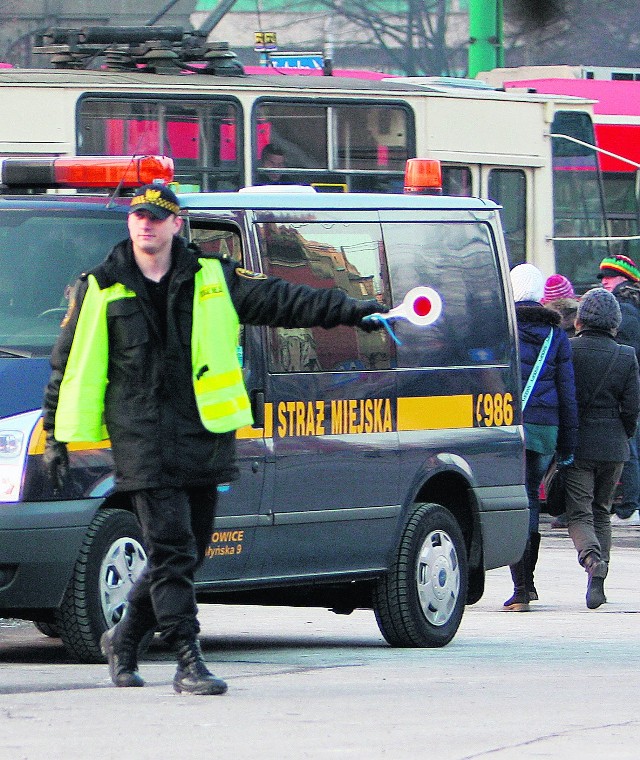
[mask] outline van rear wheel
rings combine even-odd
[[[418,504],[412,513],[403,532],[395,557],[385,576],[378,581],[374,593],[374,610],[380,631],[390,645],[402,647],[441,647],[450,642],[458,630],[464,610],[468,581],[467,557],[463,535],[457,522],[449,510],[438,504]]]
[[[98,512],[89,527],[74,568],[73,574],[57,613],[56,625],[66,650],[80,662],[94,663],[104,661],[99,642],[104,631],[116,624],[123,616],[129,591],[145,567],[146,555],[142,545],[142,533],[135,516],[126,510],[108,508]]]

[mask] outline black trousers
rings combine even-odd
[[[215,485],[208,488],[179,489],[168,488],[139,491],[132,494],[133,503],[142,529],[147,555],[147,565],[128,595],[130,621],[134,628],[148,630],[153,628],[159,632],[162,639],[171,644],[178,640],[196,636],[200,629],[197,617],[194,581],[195,572],[202,563],[210,539],[217,500],[217,491]]]

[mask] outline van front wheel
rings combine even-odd
[[[464,540],[459,525],[449,510],[438,504],[418,504],[412,513],[403,532],[395,557],[385,576],[378,581],[374,593],[374,610],[380,631],[389,644],[401,647],[441,647],[450,642],[457,632],[464,611],[468,581],[468,567]]]
[[[63,643],[68,652],[81,662],[105,662],[99,644],[101,635],[121,619],[126,608],[128,592],[145,567],[146,555],[142,545],[141,529],[134,515],[126,510],[106,508],[97,513],[88,529],[70,581],[57,614],[56,625]]]

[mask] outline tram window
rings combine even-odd
[[[256,163],[253,175],[254,182],[264,184],[267,180],[262,171],[262,153],[267,145],[277,149],[284,158],[287,181],[304,184],[321,183],[345,184],[350,191],[402,192],[404,171],[406,159],[414,154],[415,132],[410,108],[380,104],[326,103],[261,101],[254,110],[254,159]]]
[[[407,115],[403,109],[386,106],[343,106],[335,106],[330,109],[335,117],[338,135],[335,158],[335,166],[339,169],[395,170],[403,171],[408,157],[407,148]]]
[[[327,145],[327,122],[326,107],[306,104],[278,104],[260,105],[257,109],[257,126],[256,130],[258,157],[260,157],[265,146],[270,144],[278,148],[285,157],[284,167],[301,168],[328,168]]]
[[[473,195],[472,188],[472,179],[471,170],[467,167],[442,166],[442,175],[443,195],[463,197],[470,197]]]
[[[492,169],[489,174],[488,183],[488,194],[489,198],[502,206],[501,217],[509,261],[511,267],[524,262],[526,258],[526,178],[523,170],[505,169]]]
[[[295,283],[319,287],[338,287],[354,298],[363,299],[377,297],[384,301],[390,300],[384,296],[388,291],[380,255],[381,238],[379,225],[324,222],[313,223],[265,224],[259,226],[259,237],[265,271]],[[269,333],[269,369],[273,372],[292,372],[341,371],[364,369],[386,369],[391,366],[392,346],[389,336],[382,330],[369,333],[347,326],[338,326],[330,331],[320,328],[270,328]]]
[[[636,172],[602,172],[606,213],[610,234],[615,237],[636,236],[640,235],[640,208],[636,192]],[[628,256],[637,261],[640,256],[640,241],[636,240],[610,242],[611,252]]]
[[[402,303],[406,293],[418,283],[432,287],[440,296],[443,304],[441,317],[428,327],[416,326],[405,320],[397,320],[393,326],[402,344],[398,350],[398,367],[475,366],[507,361],[509,346],[507,319],[503,299],[497,296],[502,287],[497,265],[497,258],[488,228],[480,224],[439,223],[418,225],[397,223],[383,223],[383,233],[392,286],[394,304]]]
[[[240,158],[242,151],[238,150],[237,139],[238,110],[235,104],[222,100],[215,101],[148,98],[136,99],[124,97],[112,98],[96,98],[88,97],[81,100],[78,107],[78,154],[83,155],[103,155],[164,154],[174,159],[176,178],[186,190],[237,190],[240,186]]]

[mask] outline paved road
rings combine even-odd
[[[545,530],[537,581],[541,599],[530,614],[504,613],[500,607],[511,591],[508,569],[489,572],[486,593],[480,603],[467,609],[458,635],[448,647],[438,650],[397,650],[385,645],[371,612],[359,611],[345,618],[325,611],[202,606],[203,645],[212,670],[230,682],[225,697],[195,697],[174,695],[169,685],[175,668],[169,654],[155,645],[141,669],[148,685],[143,689],[112,689],[104,666],[70,664],[58,642],[44,637],[27,623],[0,622],[0,760],[114,759],[217,758],[280,760],[311,758],[363,759],[434,758],[441,760],[556,758],[636,759],[640,754],[640,621],[639,566],[640,528],[617,528],[612,563],[606,586],[609,602],[598,610],[589,612],[584,603],[586,576],[578,566],[566,531]]]

